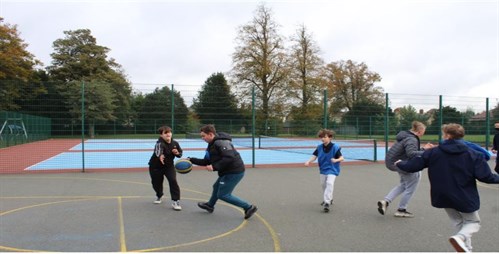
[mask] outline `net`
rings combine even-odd
[[[264,136],[259,136],[258,143],[258,149],[264,149],[282,151],[292,153],[305,154],[312,155],[314,151],[322,142],[316,138],[315,139],[297,138],[284,138]],[[375,139],[360,139],[358,140],[333,140],[333,143],[338,144],[341,148],[341,152],[346,160],[356,160],[377,161],[377,144]]]

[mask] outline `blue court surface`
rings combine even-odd
[[[156,139],[100,139],[96,140],[89,140],[82,144],[72,147],[69,151],[61,153],[55,156],[26,168],[26,170],[50,170],[73,169],[81,169],[83,165],[82,161],[85,161],[84,167],[87,169],[106,169],[147,168],[149,159],[152,154]],[[320,144],[320,140],[291,140],[285,139],[265,140],[267,148],[255,149],[254,156],[251,147],[253,143],[251,139],[234,139],[234,145],[238,150],[245,164],[250,165],[253,163],[253,157],[255,165],[284,164],[292,164],[303,163],[310,158],[316,146]],[[342,153],[346,161],[373,160],[374,156],[374,147],[361,142],[353,142],[339,141],[335,142],[342,147]],[[200,158],[204,157],[205,151],[207,144],[203,140],[181,139],[176,139],[183,150],[183,157],[195,157]],[[377,158],[384,158],[385,151],[385,147],[377,147]],[[263,146],[256,141],[255,147]]]

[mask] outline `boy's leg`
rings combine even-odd
[[[245,201],[236,196],[232,195],[232,192],[243,177],[245,173],[239,173],[237,174],[230,174],[223,176],[218,179],[220,179],[218,187],[218,192],[217,197],[222,200],[235,206],[240,207],[246,210],[252,206]]]
[[[157,198],[161,198],[163,195],[163,182],[164,178],[163,174],[160,169],[151,169],[150,167],[149,171],[151,178],[151,183],[154,191],[155,191]]]
[[[480,228],[480,220],[479,216],[478,211],[470,213],[462,213],[454,209],[450,208],[445,208],[445,210],[448,215],[455,230],[455,234],[463,237],[467,248],[471,251],[472,248],[471,241],[472,234],[478,232]]]
[[[169,184],[170,194],[173,201],[177,201],[180,200],[180,188],[177,181],[176,177],[176,173],[174,169],[172,168],[170,168],[166,170],[165,175],[167,179]]]
[[[402,193],[403,193],[404,189],[403,180],[402,175],[405,173],[398,172],[400,179],[399,184],[390,190],[390,191],[383,199],[389,203],[390,203],[398,196]]]
[[[420,181],[421,176],[421,172],[417,172],[413,173],[402,173],[401,176],[401,181],[403,185],[404,189],[399,206],[399,209],[407,209],[409,202],[416,190]]]
[[[214,207],[216,203],[218,200],[218,195],[220,183],[219,182],[221,181],[221,177],[218,177],[214,184],[213,185],[212,193],[210,198],[208,202],[207,202],[209,206]]]
[[[325,178],[325,183],[326,187],[324,191],[324,201],[326,204],[330,204],[333,199],[334,187],[335,180],[336,176],[334,175],[326,175]]]

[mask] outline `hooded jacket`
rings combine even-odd
[[[418,136],[413,133],[409,131],[402,131],[397,134],[396,139],[397,142],[389,149],[385,157],[385,166],[389,169],[393,171],[400,171],[394,164],[397,160],[407,160],[419,155],[421,155],[424,151],[420,147],[420,140]]]
[[[499,183],[499,175],[493,174],[482,153],[480,153],[470,148],[460,139],[457,140],[452,139],[448,140],[444,140],[438,147],[427,150],[420,156],[415,157],[407,161],[399,162],[397,165],[400,169],[409,172],[416,172],[428,167],[428,174],[431,186],[431,201],[433,207],[440,208],[452,208],[464,213],[470,213],[476,211],[480,208],[480,203],[476,180],[486,183]]]
[[[239,153],[237,152],[232,143],[232,139],[230,135],[226,133],[222,132],[218,132],[212,142],[209,143],[206,152],[204,159],[193,158],[189,158],[191,162],[197,165],[205,166],[211,164],[214,171],[218,171],[218,175],[221,176],[229,174],[240,173],[245,171],[244,163]]]
[[[169,169],[167,168],[174,169],[174,157],[181,158],[183,151],[179,144],[176,140],[172,139],[170,143],[168,143],[160,137],[155,144],[154,151],[150,158],[149,163],[149,167],[155,169]],[[166,164],[162,164],[160,160],[160,155],[165,155],[164,162]],[[178,155],[173,154],[171,150],[176,149],[180,152]]]

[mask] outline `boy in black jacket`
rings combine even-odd
[[[444,208],[456,230],[456,234],[448,239],[457,252],[470,252],[472,248],[471,243],[472,234],[478,232],[480,227],[480,218],[478,212],[480,205],[479,195],[476,180],[486,183],[499,183],[499,175],[493,174],[482,153],[477,152],[466,145],[462,139],[464,136],[464,128],[458,124],[451,123],[442,126],[442,130],[444,139],[438,147],[426,151],[420,156],[415,157],[407,161],[397,161],[395,163],[399,169],[409,172],[416,172],[428,167],[428,172],[431,188],[431,205],[437,208]]]
[[[165,175],[169,184],[172,201],[172,205],[173,209],[179,211],[181,210],[180,201],[180,189],[176,177],[176,172],[174,168],[174,157],[180,158],[182,155],[182,150],[178,142],[172,139],[172,129],[167,126],[162,126],[157,130],[160,136],[157,141],[152,155],[149,161],[149,171],[153,188],[156,194],[157,198],[154,202],[156,204],[160,204],[163,193],[163,183]]]
[[[493,142],[492,152],[495,154],[496,154],[496,163],[494,171],[495,170],[499,175],[499,156],[498,152],[499,148],[499,122],[496,122],[494,125],[495,129],[497,133],[494,135]]]
[[[208,171],[217,171],[219,176],[213,185],[213,191],[209,202],[199,202],[197,206],[211,213],[214,211],[214,207],[218,199],[244,209],[245,213],[244,219],[248,219],[257,211],[257,207],[248,203],[236,196],[232,195],[232,192],[244,176],[245,166],[239,153],[237,152],[232,144],[232,139],[229,134],[222,132],[217,133],[213,125],[205,125],[200,130],[201,138],[208,143],[204,159],[194,158],[188,158],[193,164],[205,166]]]

